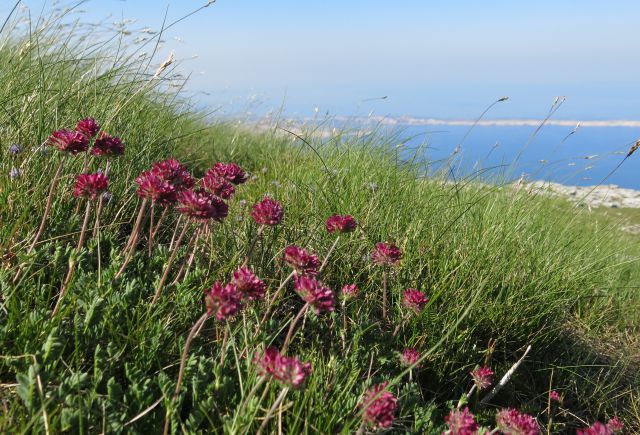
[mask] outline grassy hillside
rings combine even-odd
[[[209,319],[191,344],[180,394],[173,395],[187,333],[205,311],[202,294],[216,282],[226,283],[251,250],[249,265],[264,281],[270,298],[291,271],[282,260],[284,248],[294,243],[318,254],[320,261],[331,251],[320,278],[337,296],[335,311],[318,315],[310,310],[298,323],[286,353],[313,365],[304,389],[288,391],[265,426],[265,433],[351,433],[362,426],[361,398],[366,389],[385,380],[398,401],[392,430],[401,433],[441,433],[445,428],[444,418],[473,384],[468,371],[486,364],[501,378],[531,345],[532,349],[506,385],[488,405],[478,403],[489,391],[470,397],[468,406],[482,426],[494,428],[496,410],[509,406],[533,415],[545,432],[561,433],[618,415],[632,433],[640,429],[638,361],[638,240],[618,230],[616,216],[591,216],[564,203],[507,186],[491,186],[464,179],[452,184],[423,176],[419,165],[399,161],[383,136],[338,134],[328,140],[305,134],[298,138],[278,129],[253,131],[250,125],[210,123],[169,90],[170,68],[156,75],[157,64],[88,30],[60,30],[54,23],[42,23],[24,38],[5,30],[0,48],[0,316],[0,431],[5,432],[160,432],[167,417],[173,432],[256,433],[284,389],[277,381],[262,382],[252,356],[269,345],[282,348],[291,322],[304,304],[290,281],[273,304],[254,300],[230,320]],[[154,162],[175,155],[199,178],[215,161],[236,162],[251,175],[228,202],[229,216],[194,239],[196,250],[188,243],[199,226],[190,223],[158,303],[150,302],[174,251],[168,248],[175,233],[186,221],[170,206],[149,251],[148,222],[133,259],[117,278],[140,203],[134,179]],[[85,245],[75,252],[86,204],[72,195],[76,174],[106,169],[107,159],[83,153],[65,158],[42,238],[30,251],[62,153],[46,144],[48,135],[87,116],[96,117],[104,130],[123,139],[126,155],[108,160],[111,200],[103,204],[99,229],[93,236],[94,206]],[[389,319],[382,318],[383,268],[372,264],[370,252],[381,241],[394,242],[404,254],[398,266],[387,268]],[[249,211],[267,194],[284,205],[284,221],[259,234]],[[358,222],[357,231],[336,237],[325,230],[325,219],[334,214],[351,214]],[[402,304],[404,289],[420,289],[430,298],[423,311],[412,315]],[[410,370],[400,364],[399,353],[412,346],[422,357]],[[52,311],[70,267],[76,268],[58,312],[52,319]],[[358,284],[359,297],[347,300],[339,294],[344,284]],[[195,255],[186,275],[172,282],[193,251]],[[549,401],[549,390],[560,392],[562,404]]]

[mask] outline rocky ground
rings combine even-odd
[[[584,186],[571,186],[545,181],[537,181],[529,183],[529,186],[543,190],[555,195],[565,197],[571,201],[583,203],[588,207],[629,208],[640,208],[640,190],[622,188],[616,185]]]

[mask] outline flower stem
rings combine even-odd
[[[180,364],[176,386],[172,400],[173,403],[179,394],[183,378],[184,371],[186,364],[189,349],[192,341],[195,337],[204,323],[208,318],[210,314],[205,313],[195,323],[189,333],[185,342]],[[170,422],[169,417],[169,412],[167,409],[167,414],[165,418],[164,431],[163,430],[164,435],[168,435]]]
[[[332,245],[326,255],[318,271],[318,275],[321,275],[320,274],[327,264],[330,256],[335,249],[340,239],[340,238],[339,234],[334,241]]]
[[[283,280],[271,299],[268,303],[258,329],[266,322],[268,315],[269,317],[271,307],[289,280],[295,275],[295,271],[293,271]]]
[[[99,220],[100,216],[103,206],[103,197],[101,194],[98,200],[94,227],[93,230],[92,236],[94,239],[97,235],[99,228]],[[109,175],[110,166],[110,162],[108,161],[107,161],[105,169],[105,175]]]
[[[155,226],[154,230],[151,235],[151,237],[149,243],[152,244],[157,234],[160,229],[163,222],[165,218],[168,213],[169,208],[170,207],[167,206],[163,207],[163,210],[158,221]]]
[[[265,225],[260,225],[250,245],[248,250],[244,261],[242,265],[242,267],[246,267],[247,266],[249,262],[254,249],[257,243],[265,228]]]
[[[183,215],[180,215],[176,223],[172,236],[169,246],[169,250],[172,250],[175,242],[176,237],[178,234],[178,228],[180,227],[180,223],[183,217]]]
[[[396,327],[392,335],[393,337],[397,336],[397,335],[404,324],[407,321],[411,314],[409,313],[407,313],[400,321],[398,325]]]
[[[67,290],[72,278],[75,268],[76,263],[76,259],[73,259],[70,264],[68,272],[64,281],[57,300],[52,313],[51,318],[55,317],[60,307],[61,302]],[[87,201],[84,219],[79,238],[78,244],[75,251],[74,255],[78,255],[84,243],[85,237],[87,230],[90,215],[91,207],[91,202]]]
[[[283,355],[285,353],[292,336],[295,327],[299,321],[309,308],[310,304],[307,302],[301,309],[291,323],[283,345],[281,351]]]
[[[146,206],[148,200],[145,198],[142,202],[140,208],[135,224],[129,239],[123,251],[124,256],[125,254],[125,259],[122,265],[116,274],[114,278],[118,278],[123,272],[126,267],[130,261],[134,253],[138,238],[141,224],[143,219]]]
[[[382,279],[383,289],[382,313],[383,318],[385,321],[388,320],[387,313],[387,273],[386,266],[383,271]]]
[[[197,249],[197,240],[203,228],[198,228],[194,233],[188,243],[186,250],[187,252],[191,251],[190,255],[187,262],[183,261],[181,266],[175,278],[172,282],[171,285],[177,284],[184,271],[184,275],[185,279],[195,256]]]
[[[263,431],[267,426],[269,421],[275,412],[278,407],[284,399],[289,389],[288,387],[284,387],[281,392],[267,414],[264,419],[260,427],[256,433],[256,435],[261,435]]]
[[[150,223],[149,227],[148,244],[148,256],[151,257],[152,255],[152,241],[154,229],[154,220],[155,208],[155,204],[152,202],[150,209]]]
[[[180,235],[176,241],[174,248],[167,263],[166,263],[163,275],[156,289],[156,291],[151,303],[153,306],[159,298],[161,292],[168,277],[169,272],[177,254],[180,244],[184,237],[189,226],[189,222],[187,220]]]

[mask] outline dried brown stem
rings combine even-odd
[[[135,222],[133,230],[127,243],[123,251],[124,256],[125,254],[125,259],[122,265],[114,277],[117,278],[121,275],[133,256],[139,235],[140,227],[142,223],[147,202],[147,197],[141,203],[139,212]]]
[[[181,243],[189,227],[191,222],[187,221],[180,235],[176,241],[174,248],[166,265],[161,279],[158,285],[154,296],[151,303],[152,305],[156,303],[160,296],[160,294],[168,277],[171,267],[174,261]]]
[[[284,354],[286,351],[293,334],[295,327],[299,321],[309,308],[310,304],[307,302],[300,310],[296,316],[292,321],[284,342],[282,348],[281,352]]]

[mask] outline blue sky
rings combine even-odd
[[[596,1],[493,1],[343,0],[221,0],[170,30],[163,54],[173,49],[180,60],[198,54],[198,59],[183,62],[182,70],[193,73],[191,89],[205,91],[204,102],[242,105],[248,96],[257,94],[267,107],[278,106],[284,98],[291,112],[308,115],[316,106],[342,115],[373,111],[382,114],[460,118],[472,117],[497,98],[507,94],[512,99],[492,112],[493,117],[517,118],[542,116],[556,95],[567,95],[567,101],[557,117],[568,119],[640,119],[640,40],[636,33],[640,2],[628,0]],[[134,18],[138,27],[160,28],[167,5],[169,22],[202,4],[205,0],[192,1],[132,0],[93,0],[83,6],[87,20]],[[37,13],[43,0],[24,1]],[[0,17],[8,8],[9,0],[1,0]],[[385,95],[387,100],[361,101]]]

